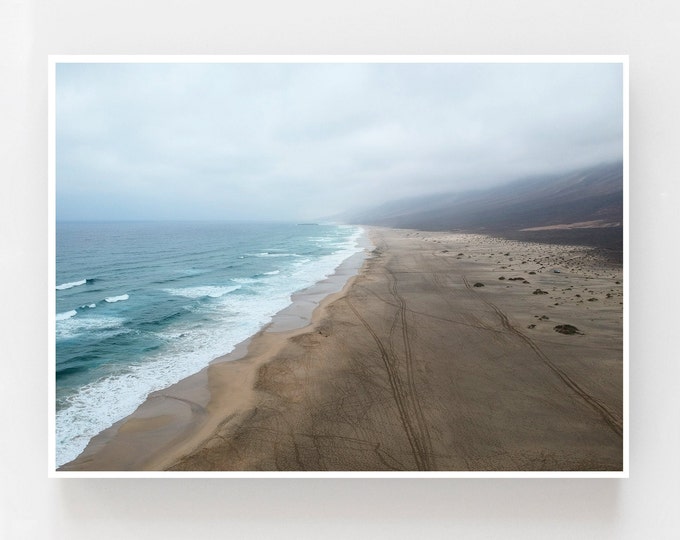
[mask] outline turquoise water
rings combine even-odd
[[[83,450],[90,438],[135,410],[151,391],[162,389],[197,371],[266,325],[273,315],[290,304],[291,294],[310,286],[332,274],[342,261],[361,250],[357,244],[362,229],[352,226],[277,224],[239,224],[220,222],[102,222],[93,223],[57,223],[56,231],[56,444],[57,466],[72,460]]]

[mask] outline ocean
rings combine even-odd
[[[151,391],[162,389],[198,371],[270,322],[274,314],[291,304],[291,295],[329,277],[345,259],[364,249],[360,247],[361,227],[339,225],[206,222],[61,222],[56,224],[56,367],[56,462],[59,466],[77,457],[92,437],[135,410]]]

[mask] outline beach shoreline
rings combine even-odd
[[[254,334],[234,346],[233,350],[215,358],[204,368],[165,388],[150,393],[134,412],[121,419],[92,437],[83,451],[74,459],[58,467],[56,471],[109,470],[156,470],[156,454],[165,452],[180,441],[191,437],[203,420],[210,398],[208,371],[212,365],[241,359],[247,354],[251,342],[255,337],[266,333],[279,337],[293,335],[312,325],[314,312],[347,287],[360,268],[372,246],[364,229],[357,240],[358,251],[343,260],[332,274],[305,289],[292,293],[290,304],[275,314],[271,321]]]
[[[623,466],[623,379],[622,268],[598,258],[596,250],[579,246],[541,245],[471,234],[370,228],[375,249],[340,290],[330,291],[322,286],[306,298],[303,292],[287,312],[226,356],[215,360],[206,369],[168,389],[152,394],[137,412],[93,439],[84,453],[60,471],[148,470],[208,471],[621,471]],[[575,329],[571,334],[559,332],[558,327]]]

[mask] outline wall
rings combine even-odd
[[[187,1],[77,0],[7,1],[0,6],[0,159],[2,174],[0,200],[2,305],[0,311],[3,375],[0,379],[0,424],[5,430],[0,447],[1,481],[0,534],[3,538],[112,539],[122,538],[283,537],[378,537],[627,538],[672,538],[680,528],[678,456],[680,449],[680,409],[677,356],[674,352],[675,250],[671,226],[677,227],[677,164],[680,82],[678,74],[680,10],[676,2],[517,0],[406,1],[398,0],[323,2],[316,0]],[[46,475],[47,349],[46,326],[47,210],[46,99],[47,54],[77,53],[258,54],[425,54],[630,54],[630,62],[630,374],[630,479],[624,480],[192,480],[47,480]]]

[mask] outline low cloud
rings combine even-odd
[[[61,64],[57,66],[57,219],[307,219],[407,196],[484,187],[527,175],[560,171],[623,157],[622,67],[612,64],[281,64]]]

